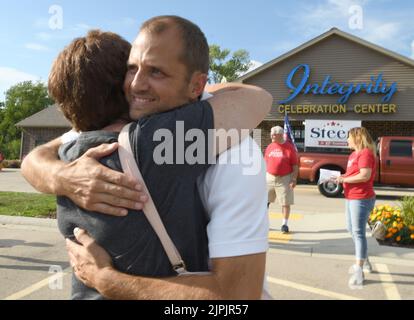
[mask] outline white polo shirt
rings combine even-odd
[[[233,147],[220,155],[216,164],[210,167],[203,177],[198,178],[198,187],[201,199],[206,210],[210,217],[207,229],[210,257],[215,258],[245,255],[266,252],[268,248],[268,237],[269,223],[267,211],[267,192],[265,163],[260,148],[252,138],[248,137],[239,145]]]

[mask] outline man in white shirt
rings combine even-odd
[[[151,278],[122,274],[114,269],[106,252],[101,248],[83,230],[76,233],[77,240],[83,245],[68,242],[69,254],[77,276],[86,284],[95,288],[106,297],[110,299],[246,299],[260,297],[262,286],[267,246],[268,223],[266,209],[266,195],[265,168],[260,150],[251,138],[247,138],[241,145],[230,150],[221,157],[242,151],[246,160],[246,152],[254,155],[249,166],[254,165],[260,167],[259,174],[243,175],[244,167],[240,164],[216,165],[208,171],[199,191],[211,218],[208,228],[209,243],[211,262],[211,275],[175,277],[165,279]],[[95,159],[111,153],[115,150],[116,146],[108,145],[89,150],[87,153],[69,166],[65,166],[56,159],[56,151],[61,142],[59,139],[38,149],[26,158],[22,168],[24,176],[40,191],[65,195],[85,209],[116,215],[122,215],[125,208],[142,209],[134,200],[141,194],[135,190],[136,182],[123,175],[97,165]],[[150,61],[145,60],[146,56],[139,54],[132,58],[138,62],[131,67],[133,77],[128,83],[134,87],[135,112],[158,112],[157,108],[146,111],[140,107],[146,104],[161,107],[163,102],[172,104],[175,97],[180,94],[162,86],[161,76],[168,77],[172,76],[157,66],[152,66]],[[160,18],[167,29],[177,22],[172,18]],[[146,97],[140,97],[141,92],[147,92]]]

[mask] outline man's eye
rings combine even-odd
[[[156,68],[154,68],[153,67],[152,72],[154,75],[159,75],[157,76],[163,75],[163,72],[160,70]]]

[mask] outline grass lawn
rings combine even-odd
[[[28,193],[0,192],[0,215],[19,216],[29,217],[50,218],[56,218],[56,197],[51,195]]]

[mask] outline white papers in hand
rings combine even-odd
[[[334,178],[338,177],[341,175],[340,171],[330,170],[324,169],[320,169],[320,173],[319,177],[318,184],[321,184],[330,181],[334,180]]]

